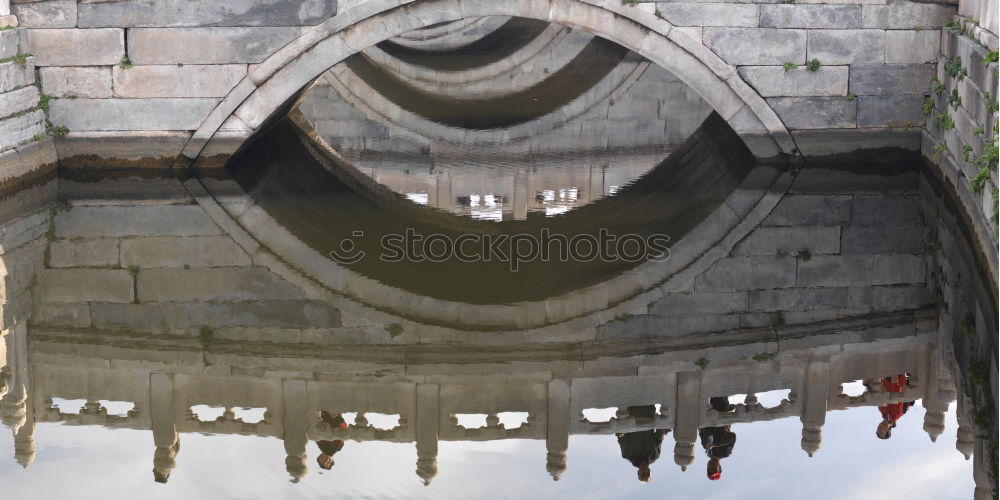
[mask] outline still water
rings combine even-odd
[[[911,157],[875,164],[774,165],[758,163],[724,120],[678,78],[625,49],[589,35],[535,21],[487,18],[433,26],[378,45],[332,68],[227,162],[196,162],[189,171],[67,169],[6,191],[0,205],[4,277],[2,377],[0,482],[5,497],[198,498],[853,498],[960,499],[991,488],[983,463],[997,455],[987,439],[976,439],[990,394],[967,380],[980,374],[975,329],[964,308],[995,308],[996,295],[981,294],[974,260],[938,260],[964,241],[938,181]]]

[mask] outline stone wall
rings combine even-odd
[[[666,20],[681,28],[740,70],[738,74],[766,100],[793,135],[799,150],[806,156],[823,156],[859,149],[893,146],[911,150],[919,148],[918,126],[922,120],[918,109],[933,73],[933,62],[937,60],[938,31],[954,10],[953,6],[933,3],[862,1],[779,3],[768,0],[727,3],[675,0],[646,4]],[[819,61],[816,71],[807,68],[809,61]]]
[[[998,81],[997,36],[968,18],[957,16],[942,33],[942,51],[931,90],[932,94],[924,104],[925,124],[923,138],[923,153],[936,167],[943,183],[948,186],[966,213],[968,229],[974,233],[980,245],[981,258],[990,271],[995,289],[998,275],[997,250],[998,246],[997,231],[998,182],[997,173],[998,151]]]
[[[41,97],[35,74],[35,58],[25,54],[27,30],[20,28],[0,28],[0,186],[45,171],[51,171],[57,162],[51,134],[55,132],[47,121],[45,114],[47,103]],[[0,8],[0,20],[4,14]]]
[[[181,144],[245,75],[249,66],[262,61],[304,31],[336,14],[332,2],[289,0],[273,3],[249,0],[219,5],[209,2],[151,2],[136,0],[101,2],[64,0],[14,1],[13,9],[21,24],[29,28],[28,45],[40,68],[43,92],[59,99],[52,101],[50,118],[55,125],[69,127],[71,138],[104,139],[125,136],[145,139],[149,157],[175,157]],[[919,111],[938,54],[939,30],[954,12],[954,6],[903,1],[863,0],[829,3],[798,4],[670,2],[640,4],[636,9],[652,10],[693,38],[697,46],[706,47],[737,68],[739,77],[761,95],[793,134],[800,150],[807,155],[827,155],[844,150],[889,145],[918,150],[920,134],[911,128],[922,121]],[[80,142],[59,141],[61,158],[92,153],[110,157],[115,151],[102,150],[100,139],[90,150]],[[813,59],[821,65],[814,72],[804,68]],[[785,62],[797,67],[786,71]]]

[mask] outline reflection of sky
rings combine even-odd
[[[724,460],[722,481],[707,481],[704,471],[706,458],[699,452],[695,464],[683,473],[672,461],[673,439],[665,439],[661,458],[652,466],[653,482],[643,485],[636,480],[634,467],[622,459],[614,436],[572,436],[566,473],[554,483],[545,471],[545,441],[442,442],[439,446],[438,475],[430,486],[423,487],[414,473],[416,454],[413,444],[349,442],[337,456],[334,470],[320,473],[314,462],[318,449],[309,445],[309,474],[300,484],[289,484],[284,468],[284,450],[280,439],[224,435],[182,434],[178,465],[166,486],[152,482],[152,439],[151,432],[39,424],[37,431],[38,457],[26,471],[13,461],[10,432],[0,433],[0,482],[4,498],[320,498],[536,498],[623,499],[627,498],[718,499],[969,499],[973,489],[971,466],[955,449],[954,404],[950,410],[944,434],[933,444],[922,429],[924,410],[917,404],[901,419],[892,439],[883,442],[873,435],[880,414],[872,406],[828,413],[821,450],[811,459],[799,447],[801,425],[797,418],[732,426],[738,437],[733,456]]]

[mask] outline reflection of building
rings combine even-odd
[[[206,347],[194,340],[96,331],[85,345],[60,330],[32,330],[30,342],[23,323],[5,332],[6,360],[14,388],[3,400],[5,423],[15,431],[17,459],[27,466],[33,455],[34,421],[153,430],[157,464],[167,475],[173,467],[177,434],[192,432],[274,436],[284,440],[289,471],[298,476],[306,473],[305,449],[308,440],[342,439],[414,442],[418,451],[417,474],[427,481],[434,477],[438,441],[475,441],[513,438],[544,439],[548,448],[547,469],[556,479],[565,469],[569,434],[610,434],[648,428],[673,429],[675,462],[683,468],[691,463],[699,427],[796,417],[803,423],[802,448],[811,455],[819,449],[826,412],[921,398],[927,410],[924,427],[933,440],[942,430],[944,411],[955,396],[948,356],[935,331],[927,332],[927,314],[895,314],[860,323],[833,322],[826,328],[779,338],[780,352],[772,358],[756,360],[749,357],[775,348],[774,341],[716,340],[725,347],[684,349],[622,357],[599,357],[584,363],[574,359],[502,362],[504,357],[467,364],[450,364],[444,360],[474,355],[453,349],[415,351],[410,362],[314,347],[272,344],[265,355],[250,342]],[[887,394],[876,387],[858,396],[845,396],[840,384],[903,372],[912,374],[913,384],[900,394]],[[319,419],[320,410],[359,413],[353,427],[333,430]],[[732,413],[719,413],[707,404],[711,396],[748,394]],[[972,445],[964,403],[959,405],[959,449],[968,455]],[[364,413],[398,415],[398,425],[383,430],[365,422]],[[623,411],[625,406],[660,405],[652,420],[638,421]],[[589,422],[583,410],[618,406],[618,415],[607,422]],[[782,389],[791,390],[778,406],[764,408],[754,394]],[[487,413],[487,426],[469,430],[457,423],[455,415]],[[198,404],[226,408],[222,416],[212,421],[200,421],[191,409]],[[526,423],[510,430],[499,423],[498,413],[527,412]],[[236,416],[236,408],[261,408],[264,419],[248,424]],[[86,401],[78,413],[53,407],[52,398]],[[129,412],[111,415],[103,401],[133,403]],[[689,360],[706,355],[713,359],[701,367]]]

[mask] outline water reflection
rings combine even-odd
[[[709,496],[852,498],[887,492],[885,477],[908,479],[890,486],[907,498],[964,498],[989,492],[991,399],[988,326],[995,295],[982,292],[976,267],[940,184],[917,165],[759,166],[727,123],[671,75],[605,42],[557,26],[506,18],[447,23],[399,37],[325,73],[292,108],[221,167],[214,157],[183,172],[66,169],[0,195],[0,268],[3,272],[0,415],[9,432],[0,444],[16,460],[0,461],[5,493],[48,496],[107,490],[109,470],[127,497],[314,496],[386,497],[637,498],[657,494]],[[376,253],[383,237],[405,229],[444,235],[500,236],[544,231],[569,237],[600,233],[670,236],[669,260],[526,260],[516,273],[505,262],[337,261],[330,252],[362,230],[354,248]],[[560,94],[567,72],[581,77]]]
[[[12,390],[3,398],[4,422],[14,431],[14,454],[25,468],[50,453],[36,445],[54,422],[80,429],[80,437],[99,436],[83,428],[138,429],[149,433],[145,439],[133,439],[130,448],[150,450],[154,482],[172,482],[174,477],[193,473],[184,466],[190,433],[273,437],[284,442],[284,469],[296,483],[316,471],[336,470],[370,442],[410,443],[409,457],[416,451],[415,466],[379,470],[389,478],[413,473],[430,485],[442,469],[437,459],[441,443],[533,439],[545,441],[543,456],[514,455],[545,469],[554,479],[603,457],[589,454],[573,455],[570,436],[593,435],[615,442],[641,482],[651,480],[653,466],[663,475],[667,469],[656,460],[672,446],[673,462],[683,470],[705,459],[708,480],[721,478],[722,465],[741,453],[735,446],[737,434],[753,436],[761,423],[792,418],[802,427],[800,447],[812,457],[826,440],[822,431],[830,414],[847,411],[873,422],[884,408],[919,401],[924,410],[923,428],[934,441],[945,430],[947,406],[955,400],[954,360],[921,311],[853,324],[834,322],[806,334],[777,334],[778,355],[764,358],[755,355],[773,348],[773,340],[729,343],[727,348],[655,350],[640,356],[605,356],[598,348],[586,354],[543,361],[528,348],[465,364],[449,363],[456,350],[421,349],[422,357],[399,352],[394,360],[359,362],[357,352],[332,351],[321,346],[290,343],[214,340],[205,343],[185,337],[140,335],[119,331],[90,331],[86,336],[43,327],[16,327],[4,337]],[[837,450],[876,440],[868,426],[858,426],[831,445]],[[962,403],[958,404],[958,449],[967,455],[973,451],[968,418]],[[842,393],[841,384],[861,379],[877,381],[889,373],[907,373],[906,383],[893,375],[853,396]],[[592,408],[618,408],[609,420],[595,422],[583,417]],[[756,395],[786,389],[788,396],[766,406]],[[392,494],[357,478],[342,486]],[[484,426],[461,425],[459,416],[485,414]],[[505,477],[480,471],[475,481],[501,485]],[[260,420],[246,421],[235,410],[255,407]],[[282,462],[263,455],[254,459],[255,469]],[[132,403],[127,413],[111,412],[109,401]],[[215,418],[196,414],[195,407],[218,407]],[[527,414],[523,422],[508,427],[512,411]],[[367,414],[393,415],[378,427]],[[85,401],[82,405],[55,405],[55,399]],[[618,455],[606,446],[603,458]],[[811,478],[828,475],[812,470]],[[900,427],[916,428],[903,420]]]

